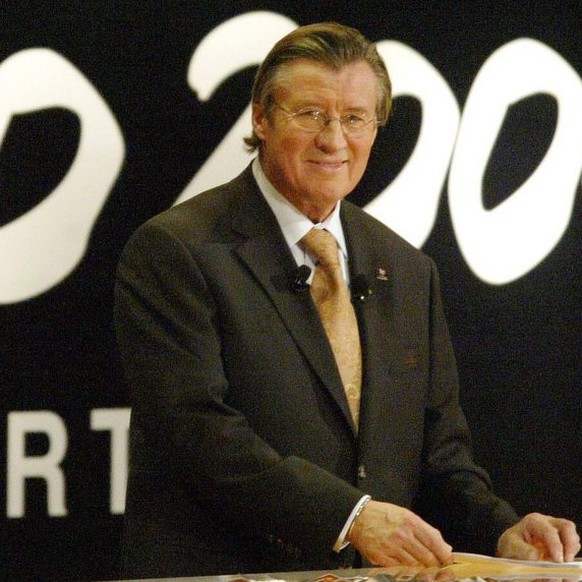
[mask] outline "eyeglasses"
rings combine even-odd
[[[317,109],[309,109],[293,112],[275,103],[275,107],[281,110],[289,116],[289,121],[291,121],[300,129],[308,133],[318,133],[328,126],[331,121],[338,120],[345,135],[352,137],[360,136],[372,127],[377,125],[377,119],[353,113],[346,114],[339,117],[332,117]]]

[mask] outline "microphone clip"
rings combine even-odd
[[[351,294],[353,302],[365,303],[367,299],[372,293],[369,280],[366,276],[362,274],[358,274],[353,277],[351,285]]]
[[[296,270],[294,274],[291,286],[293,291],[297,293],[302,293],[309,290],[311,286],[306,282],[311,274],[311,268],[306,265],[300,265]]]

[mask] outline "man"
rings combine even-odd
[[[440,564],[451,562],[451,548],[497,553],[507,557],[571,560],[580,547],[574,523],[533,513],[520,520],[511,507],[492,493],[487,474],[472,461],[469,432],[459,406],[456,368],[442,308],[437,273],[432,261],[357,207],[343,200],[363,176],[378,127],[386,122],[391,103],[390,78],[374,46],[353,29],[330,23],[301,27],[276,44],[258,72],[253,92],[253,135],[246,144],[258,148],[258,158],[236,179],[158,215],[135,233],[121,258],[116,295],[116,325],[132,401],[131,454],[126,513],[124,576],[151,577],[338,568],[357,565]],[[358,324],[342,327],[339,341],[327,325],[328,314],[320,316],[316,277],[323,277],[325,261],[304,237],[314,226],[334,234],[333,253],[341,268],[338,298],[350,284],[356,311],[343,300],[341,309]],[[341,354],[345,342],[356,340],[348,354]],[[348,370],[344,365],[344,355],[352,359]]]

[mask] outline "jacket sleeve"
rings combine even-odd
[[[125,249],[119,265],[116,286],[115,316],[117,337],[132,404],[132,434],[142,450],[131,459],[130,471],[161,471],[179,487],[192,491],[193,499],[206,504],[249,535],[265,535],[283,539],[312,553],[328,554],[361,492],[338,477],[301,458],[281,455],[258,436],[242,413],[224,402],[230,388],[221,357],[220,321],[213,290],[188,246],[165,227],[150,222],[136,232]],[[136,466],[137,457],[143,466]]]
[[[433,262],[431,280],[431,360],[429,401],[426,409],[424,449],[422,478],[416,508],[426,518],[437,526],[455,550],[494,554],[498,538],[502,532],[520,519],[509,504],[494,494],[488,473],[474,462],[470,433],[459,403],[459,394],[457,369],[442,303],[438,273]]]

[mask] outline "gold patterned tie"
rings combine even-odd
[[[304,247],[317,261],[311,288],[311,294],[331,345],[345,390],[354,423],[358,427],[361,393],[362,369],[361,347],[356,316],[339,261],[337,240],[332,234],[325,230],[313,228],[300,240]]]

